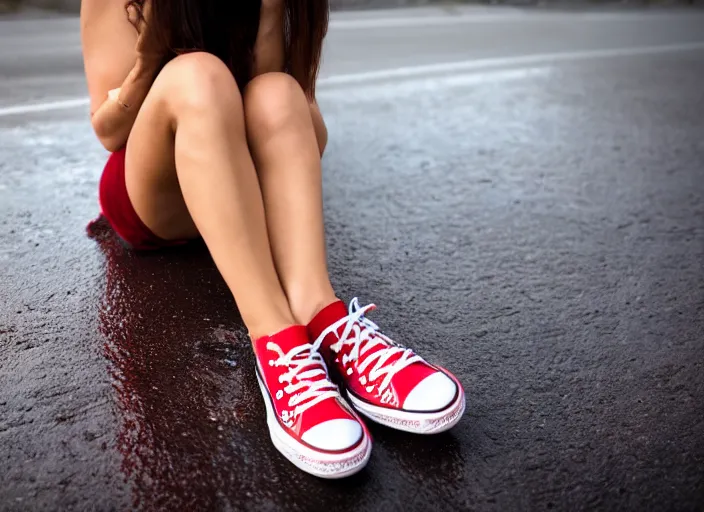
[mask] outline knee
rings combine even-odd
[[[231,114],[233,108],[242,112],[242,100],[238,86],[230,70],[220,59],[213,55],[205,52],[193,52],[178,56],[167,64],[157,78],[153,87],[162,87],[165,91],[165,98],[174,109],[181,111],[185,109],[198,111],[221,112],[227,112]]]
[[[300,120],[304,114],[310,117],[307,98],[297,81],[289,75],[284,73],[267,73],[255,77],[246,87],[243,93],[245,114],[248,130],[253,130],[257,133],[266,132],[271,133],[296,120]]]

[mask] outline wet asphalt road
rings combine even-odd
[[[84,107],[69,107],[83,97],[75,19],[0,22],[0,510],[638,510],[703,510],[704,483],[704,12],[682,11],[569,14],[475,9],[461,12],[399,11],[371,21],[366,13],[338,16],[331,32],[320,99],[332,137],[325,161],[325,196],[331,273],[340,296],[378,303],[375,319],[394,337],[455,372],[469,392],[467,416],[452,432],[427,439],[372,426],[375,448],[366,471],[341,483],[321,481],[293,469],[270,444],[245,330],[226,290],[202,245],[142,256],[126,251],[103,225],[95,226],[88,237],[84,226],[97,213],[96,186],[105,155],[91,134]]]

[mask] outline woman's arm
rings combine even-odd
[[[259,27],[254,52],[255,57],[254,68],[254,76],[269,72],[279,72],[284,71],[285,65],[284,17],[284,2],[281,0],[263,0],[261,10]]]
[[[126,143],[140,108],[153,82],[155,70],[137,61],[119,88],[109,91],[107,98],[92,115],[91,123],[98,138],[104,147],[109,151],[115,151],[123,147]]]
[[[91,102],[92,127],[104,147],[110,151],[114,151],[122,147],[126,142],[139,110],[152,84],[159,62],[157,55],[144,55],[139,52],[138,33],[128,19],[124,0],[83,0],[81,6],[81,30],[85,70]]]

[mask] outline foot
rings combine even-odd
[[[440,367],[429,364],[410,349],[400,346],[381,333],[376,325],[365,317],[366,313],[374,309],[374,305],[360,307],[356,297],[347,309],[340,300],[323,309],[308,325],[310,335],[317,338],[315,345],[319,346],[331,369],[335,369],[347,393],[349,400],[358,412],[374,421],[399,430],[422,434],[432,434],[445,431],[456,425],[465,411],[465,396],[461,385],[451,373]]]
[[[291,462],[304,471],[322,478],[341,478],[358,472],[367,464],[371,450],[371,440],[366,428],[355,413],[340,395],[337,387],[329,380],[326,366],[320,354],[310,343],[305,326],[293,326],[274,335],[257,339],[253,344],[257,362],[257,376],[266,407],[269,431],[275,447]]]

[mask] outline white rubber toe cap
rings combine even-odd
[[[303,441],[316,448],[321,450],[334,451],[344,450],[353,446],[359,441],[363,434],[362,427],[357,421],[349,419],[336,419],[323,422],[311,428],[302,435]]]
[[[432,411],[444,409],[452,402],[456,395],[457,391],[457,387],[454,381],[441,372],[437,372],[424,379],[414,387],[408,395],[403,404],[403,409],[410,411]]]

